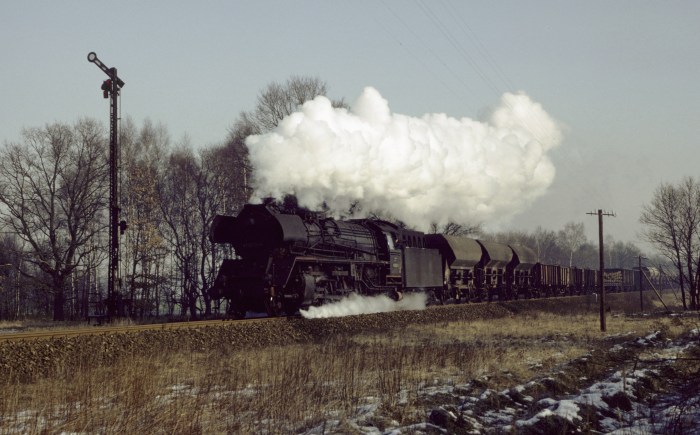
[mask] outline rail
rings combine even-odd
[[[177,322],[141,325],[122,325],[116,326],[110,325],[53,329],[22,332],[12,332],[0,333],[0,342],[42,339],[60,338],[87,335],[96,335],[120,333],[131,333],[147,331],[159,331],[192,328],[199,328],[223,326],[242,321],[248,322],[263,321],[268,318],[254,318],[252,319],[228,320],[208,320],[184,322]]]

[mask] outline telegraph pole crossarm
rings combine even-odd
[[[601,209],[598,209],[597,212],[589,212],[588,215],[598,215],[599,231],[599,278],[598,282],[600,299],[600,326],[601,332],[606,332],[605,303],[604,269],[604,252],[603,229],[603,216],[615,217],[614,212],[605,212]]]
[[[107,308],[107,314],[110,319],[115,314],[116,304],[116,284],[118,280],[119,248],[119,231],[123,232],[126,228],[126,221],[119,221],[118,172],[119,159],[118,136],[118,98],[121,88],[126,84],[118,77],[116,68],[109,68],[99,60],[95,52],[90,52],[87,57],[88,61],[98,66],[110,78],[102,83],[103,98],[110,98],[110,135],[109,158],[109,209],[110,213],[109,224],[109,254]]]

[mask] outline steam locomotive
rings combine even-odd
[[[406,292],[426,292],[431,303],[450,303],[585,294],[596,290],[598,273],[594,270],[542,264],[530,248],[441,234],[428,234],[403,228],[387,221],[376,219],[336,220],[321,213],[267,201],[262,204],[246,204],[237,216],[216,216],[210,230],[210,240],[216,244],[231,244],[236,256],[222,261],[216,280],[208,294],[215,299],[228,298],[230,315],[243,318],[247,312],[266,312],[271,316],[296,313],[298,310],[339,300],[353,293],[364,295],[387,295],[395,300],[401,299]],[[608,291],[624,291],[636,289],[640,273],[625,269],[606,269],[605,281]]]

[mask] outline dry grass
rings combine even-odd
[[[527,312],[513,317],[492,320],[449,322],[357,336],[335,336],[320,343],[265,347],[245,351],[218,349],[195,353],[167,352],[158,358],[136,357],[130,360],[122,359],[107,367],[70,367],[51,379],[40,379],[33,383],[5,385],[0,400],[0,433],[51,433],[66,432],[89,433],[295,433],[329,420],[345,421],[355,415],[362,406],[380,406],[380,416],[375,423],[380,429],[391,421],[406,424],[425,420],[425,404],[420,392],[430,385],[462,385],[477,379],[496,389],[521,383],[586,354],[611,346],[617,338],[626,339],[659,330],[671,337],[697,325],[697,320],[660,318],[630,318],[620,315],[608,316],[608,334],[600,334],[597,314],[562,315],[554,313]],[[352,432],[352,426],[345,425],[346,432]]]
[[[0,320],[0,330],[7,329],[11,329],[20,328],[24,327],[24,322],[18,321],[16,321]]]
[[[21,320],[4,321],[0,320],[0,333],[4,330],[19,330],[24,332],[37,331],[43,331],[71,329],[94,329],[94,324],[90,325],[83,321],[69,321],[57,322],[49,320],[33,319]],[[137,322],[127,318],[113,320],[109,325],[116,326],[129,326],[139,324],[154,323],[159,320],[155,318],[149,320],[151,322],[141,321]]]

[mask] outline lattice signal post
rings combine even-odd
[[[118,77],[116,68],[108,68],[98,58],[95,52],[90,52],[87,57],[88,61],[98,66],[109,78],[103,82],[101,88],[104,98],[110,98],[110,135],[109,158],[109,209],[110,213],[109,222],[109,253],[108,276],[107,314],[110,319],[116,314],[117,284],[119,277],[119,234],[125,232],[127,222],[119,220],[118,173],[119,158],[118,135],[118,99],[121,88],[126,84]]]

